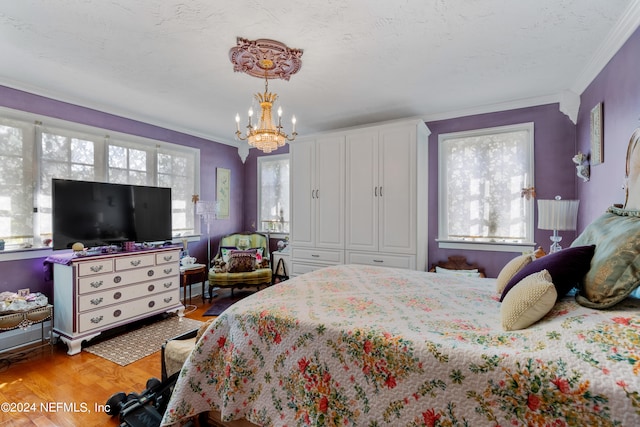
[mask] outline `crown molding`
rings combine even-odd
[[[570,90],[577,94],[582,94],[584,91],[604,68],[607,64],[640,25],[640,0],[632,0],[616,25],[599,46],[590,59],[586,66],[579,75]]]
[[[21,91],[29,94],[46,98],[56,102],[60,102],[75,106],[94,110],[98,112],[115,116],[127,120],[136,121],[146,125],[154,126],[159,128],[177,132],[186,135],[238,148],[241,144],[234,140],[227,137],[220,137],[215,135],[196,132],[192,129],[189,129],[178,126],[167,125],[167,123],[162,123],[146,116],[143,116],[131,111],[126,112],[126,116],[117,108],[110,108],[98,103],[82,101],[75,99],[64,94],[34,86],[11,80],[3,80],[0,85],[13,89]],[[23,111],[26,111],[19,108],[13,108]],[[44,117],[46,114],[37,114]],[[74,121],[69,119],[63,119],[67,121]]]

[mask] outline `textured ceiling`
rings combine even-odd
[[[226,143],[233,143],[236,113],[245,116],[255,92],[264,90],[264,81],[234,71],[228,55],[238,36],[249,39],[271,38],[304,50],[301,70],[288,81],[270,80],[269,89],[279,94],[285,117],[296,114],[299,134],[407,117],[437,118],[530,99],[554,99],[568,89],[579,94],[589,82],[589,72],[599,60],[617,49],[605,44],[620,37],[620,23],[637,14],[639,0],[440,0],[312,1],[110,0],[0,0],[0,49],[3,59],[0,69],[0,84]]]

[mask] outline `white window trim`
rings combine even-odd
[[[0,117],[9,121],[13,120],[23,123],[28,123],[34,127],[34,134],[29,137],[35,139],[36,126],[44,126],[48,129],[55,129],[67,133],[71,132],[77,137],[95,138],[97,136],[115,138],[118,143],[127,142],[134,144],[140,144],[175,151],[182,151],[194,155],[194,175],[195,179],[194,186],[194,194],[200,194],[200,153],[199,149],[178,144],[105,129],[70,121],[13,109],[0,106]],[[7,261],[40,258],[50,255],[54,250],[47,247],[32,247],[30,248],[7,248],[0,252],[0,262]],[[189,242],[199,241],[202,233],[200,219],[195,217],[194,222],[195,234],[191,236],[184,236],[174,239],[174,243],[179,243],[186,238]],[[38,167],[34,174],[34,185],[38,185],[40,172]],[[38,150],[35,155],[39,157],[39,139],[33,142]],[[34,158],[34,163],[39,163],[40,158]],[[36,193],[33,199],[37,199]],[[33,200],[35,206],[37,200]]]
[[[267,234],[271,237],[276,238],[285,238],[289,233],[277,232],[271,232],[265,231],[260,229],[261,219],[261,198],[262,194],[261,190],[262,186],[261,177],[261,164],[265,161],[276,161],[286,159],[290,159],[290,154],[279,154],[277,155],[261,156],[257,158],[257,205],[256,228],[257,232]]]
[[[529,205],[527,215],[530,218],[527,231],[531,241],[518,243],[514,242],[499,242],[451,240],[440,238],[445,234],[448,216],[447,207],[447,194],[446,189],[448,177],[445,168],[445,159],[440,148],[447,139],[477,136],[520,130],[526,130],[530,133],[529,155],[531,160],[529,166],[527,182],[527,187],[533,187],[535,180],[534,176],[535,162],[534,151],[535,143],[534,122],[516,124],[442,134],[438,135],[438,238],[435,239],[440,249],[453,249],[506,252],[529,252],[535,249],[534,233],[535,229],[534,220],[534,204],[533,199]]]

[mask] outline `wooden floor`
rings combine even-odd
[[[160,378],[161,366],[159,352],[124,367],[108,361],[85,351],[71,357],[66,354],[67,348],[63,343],[52,346],[31,350],[26,356],[8,365],[0,365],[0,427],[11,426],[67,427],[120,426],[119,418],[106,415],[103,407],[110,396],[117,392],[141,392],[145,387],[147,380],[152,377]],[[194,296],[192,302],[197,309],[185,316],[202,321],[212,318],[201,316],[211,304],[202,302],[202,298]]]

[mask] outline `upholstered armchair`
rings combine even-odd
[[[253,232],[246,232],[227,235],[221,238],[218,251],[212,262],[213,267],[209,271],[209,295],[214,288],[230,288],[232,295],[235,288],[255,287],[259,290],[261,286],[268,286],[272,284],[272,271],[269,258],[269,245],[268,238],[264,234]]]

